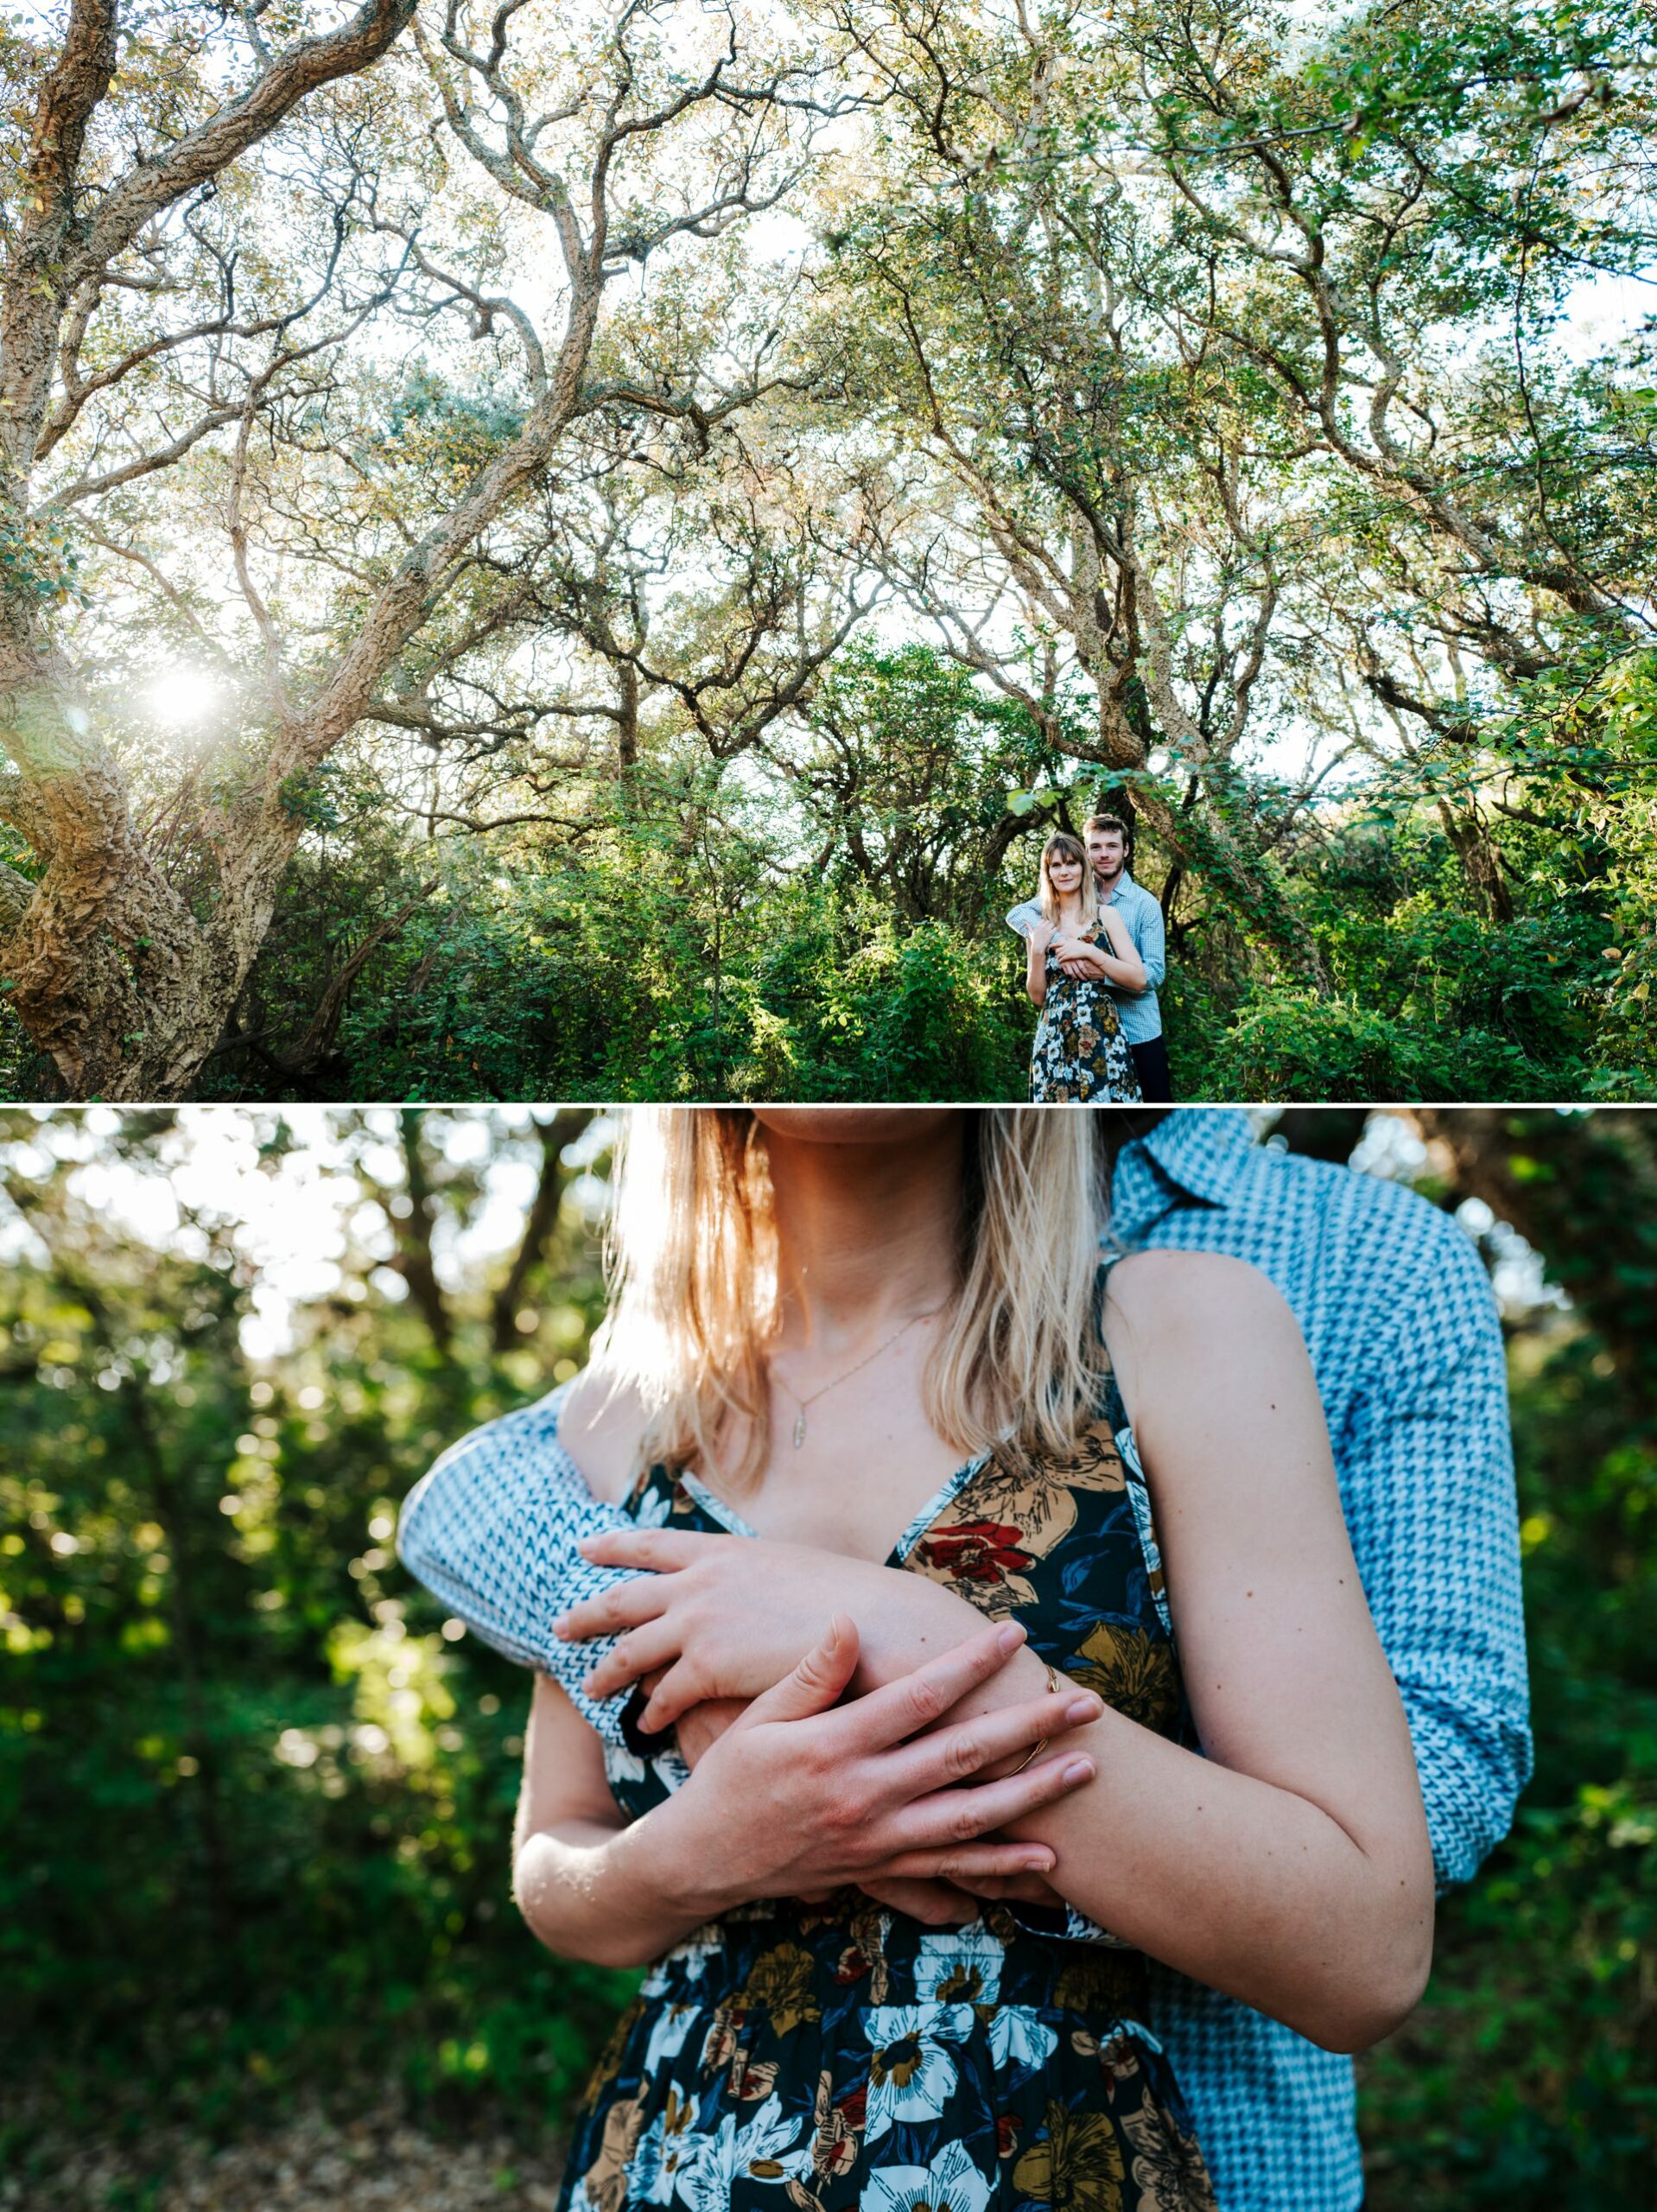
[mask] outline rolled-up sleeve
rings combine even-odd
[[[398,1516],[397,1554],[406,1569],[482,1640],[512,1661],[550,1674],[605,1740],[619,1745],[625,1698],[592,1701],[580,1686],[613,1639],[565,1643],[552,1634],[551,1621],[572,1605],[631,1575],[583,1560],[575,1546],[581,1538],[632,1524],[622,1510],[594,1499],[556,1435],[562,1388],[536,1404],[486,1424],[448,1447],[409,1493]]]
[[[1394,1326],[1368,1367],[1368,1385],[1354,1395],[1339,1454],[1359,1573],[1410,1725],[1439,1886],[1467,1881],[1508,1831],[1532,1763],[1518,1522],[1503,1344],[1491,1289],[1472,1242],[1450,1220],[1439,1216],[1404,1281],[1391,1285]]]

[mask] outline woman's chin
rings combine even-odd
[[[917,1141],[940,1129],[958,1109],[928,1106],[902,1107],[883,1106],[823,1107],[811,1106],[756,1106],[752,1109],[757,1122],[769,1132],[801,1143],[877,1145]]]

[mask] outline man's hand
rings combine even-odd
[[[1063,972],[1075,980],[1102,980],[1104,972],[1099,962],[1099,947],[1086,937],[1077,932],[1056,933],[1053,944],[1055,956]]]
[[[1056,1858],[1050,1846],[995,1835],[1093,1779],[1092,1758],[1063,1751],[1030,1764],[1022,1753],[1095,1721],[1104,1708],[1095,1694],[1076,1691],[1056,1715],[1048,1694],[997,1707],[962,1724],[945,1719],[1007,1666],[1025,1640],[1016,1624],[994,1624],[867,1697],[841,1703],[858,1662],[857,1629],[839,1614],[787,1676],[752,1703],[708,1750],[690,1781],[648,1816],[651,1840],[673,1842],[646,1875],[667,1896],[713,1915],[750,1898],[813,1895],[860,1883],[945,1882],[1051,1870]],[[997,1782],[981,1777],[1010,1757],[1015,1768]]]
[[[921,1576],[815,1548],[749,1537],[661,1529],[619,1529],[581,1541],[578,1548],[594,1563],[644,1571],[572,1608],[553,1623],[555,1632],[568,1641],[619,1632],[619,1641],[586,1680],[587,1695],[608,1698],[651,1673],[660,1675],[639,1719],[645,1731],[665,1730],[692,1707],[714,1700],[748,1701],[770,1689],[799,1663],[827,1607],[843,1611],[859,1622],[862,1658],[854,1690],[861,1694],[964,1641],[981,1626],[981,1617],[966,1600]]]

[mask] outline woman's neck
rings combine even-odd
[[[916,1115],[914,1136],[902,1135],[878,1143],[795,1141],[772,1126],[766,1132],[778,1239],[783,1344],[832,1349],[858,1343],[911,1317],[946,1304],[957,1287],[959,1226],[965,1133],[961,1116]]]

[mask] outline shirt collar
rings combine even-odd
[[[1160,1216],[1182,1202],[1222,1205],[1236,1193],[1254,1151],[1251,1125],[1241,1109],[1190,1108],[1172,1111],[1147,1133],[1124,1147],[1115,1164],[1111,1192],[1113,1239],[1127,1245],[1137,1241]]]

